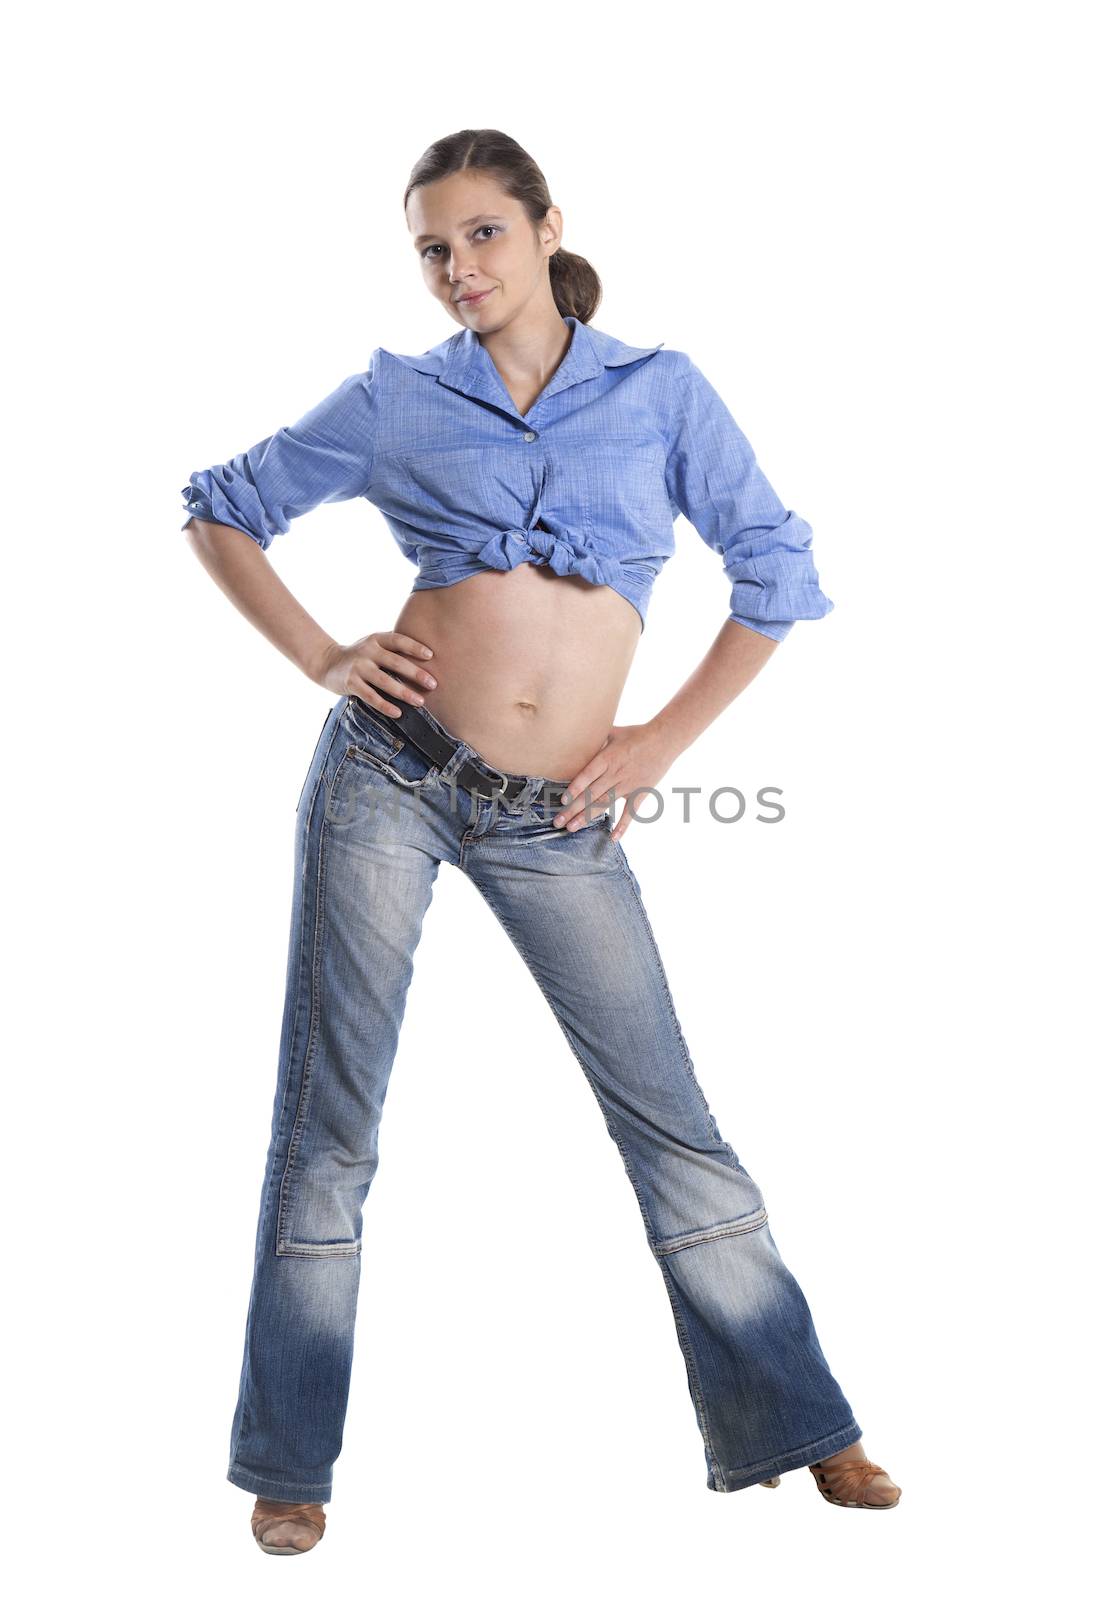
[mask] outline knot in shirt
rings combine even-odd
[[[580,536],[569,530],[557,534],[544,527],[510,528],[494,535],[478,552],[478,561],[498,570],[509,571],[526,562],[536,565],[547,565],[559,576],[577,575],[596,585],[612,585],[620,565],[615,559],[607,560],[597,555]]]

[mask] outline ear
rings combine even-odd
[[[553,246],[547,253],[552,256],[560,248],[563,230],[563,220],[561,209],[552,204],[548,209],[545,217],[539,226],[543,244]]]

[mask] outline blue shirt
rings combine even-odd
[[[612,588],[637,608],[643,628],[653,583],[675,548],[673,522],[681,512],[721,559],[731,590],[730,618],[759,633],[782,641],[796,620],[821,618],[834,608],[820,588],[811,553],[812,528],[782,503],[756,462],[754,452],[718,393],[684,351],[632,346],[566,315],[573,335],[561,364],[525,416],[518,412],[485,347],[468,327],[416,357],[376,348],[365,372],[353,374],[304,415],[224,464],[193,473],[183,493],[190,515],[239,528],[266,550],[293,520],[324,502],[363,497],[379,509],[403,552],[419,568],[413,589],[446,587],[484,569],[509,570],[526,561]]]

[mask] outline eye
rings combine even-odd
[[[444,249],[444,246],[432,244],[426,247],[420,252],[422,259],[437,259],[431,256],[431,252],[438,249]],[[486,224],[475,230],[476,235],[480,233],[490,232],[495,234],[503,231],[498,225]]]

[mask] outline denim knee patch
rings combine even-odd
[[[653,1246],[654,1254],[659,1256],[721,1238],[752,1232],[763,1226],[768,1219],[766,1210],[763,1206],[745,1216],[725,1221],[686,1233],[657,1240]]]

